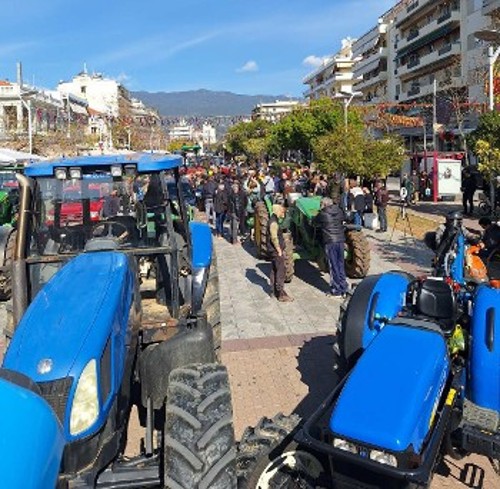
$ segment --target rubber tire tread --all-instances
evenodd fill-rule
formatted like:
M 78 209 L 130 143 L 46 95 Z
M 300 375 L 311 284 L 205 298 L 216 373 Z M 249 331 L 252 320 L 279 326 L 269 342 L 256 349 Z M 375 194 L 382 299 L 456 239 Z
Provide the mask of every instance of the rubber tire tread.
M 370 248 L 369 243 L 365 235 L 360 231 L 354 231 L 350 230 L 345 233 L 346 244 L 349 248 L 352 259 L 349 261 L 345 259 L 345 269 L 346 275 L 350 278 L 363 278 L 367 276 L 370 266 Z
M 300 417 L 295 414 L 288 416 L 279 413 L 271 419 L 266 417 L 262 418 L 255 427 L 248 427 L 246 428 L 238 445 L 237 466 L 238 482 L 238 489 L 256 489 L 258 480 L 266 466 L 272 461 L 272 452 L 282 445 L 288 439 L 292 440 L 292 435 L 298 427 L 300 422 Z
M 294 264 L 295 266 L 294 258 L 293 253 L 294 255 L 294 244 L 292 234 L 288 232 L 283 233 L 285 245 L 284 251 L 285 267 L 285 282 L 289 284 L 292 280 L 295 273 L 295 269 Z
M 6 301 L 10 299 L 12 295 L 12 279 L 11 272 L 12 271 L 8 270 L 0 273 L 3 277 L 3 283 L 0 287 L 0 301 Z M 17 231 L 13 230 L 10 234 L 8 238 L 5 250 L 5 254 L 3 264 L 3 266 L 8 267 L 12 265 L 14 254 L 14 250 L 16 241 Z
M 262 201 L 258 201 L 255 205 L 255 212 L 254 216 L 255 222 L 255 234 L 256 256 L 259 259 L 268 259 L 269 257 L 267 246 L 268 223 L 270 218 L 268 210 L 266 204 Z
M 202 305 L 202 309 L 206 312 L 208 323 L 212 329 L 214 350 L 217 361 L 221 361 L 222 328 L 221 322 L 220 301 L 220 294 L 218 268 L 215 250 L 213 253 L 205 292 Z
M 194 364 L 175 369 L 170 374 L 165 407 L 164 454 L 164 487 L 170 489 L 236 489 L 236 455 L 232 407 L 228 375 L 226 368 L 219 364 Z

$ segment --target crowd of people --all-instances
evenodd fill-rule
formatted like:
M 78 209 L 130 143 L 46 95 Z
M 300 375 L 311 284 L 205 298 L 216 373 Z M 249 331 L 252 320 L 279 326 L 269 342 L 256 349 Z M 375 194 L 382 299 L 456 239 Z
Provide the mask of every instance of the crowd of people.
M 265 195 L 278 196 L 286 202 L 289 194 L 295 193 L 304 196 L 314 196 L 328 197 L 337 201 L 344 212 L 350 213 L 355 224 L 376 228 L 381 232 L 387 231 L 387 217 L 386 210 L 389 199 L 389 195 L 384 181 L 380 179 L 360 182 L 356 179 L 347 179 L 336 174 L 326 175 L 303 166 L 294 168 L 287 166 L 278 169 L 265 167 L 257 168 L 243 168 L 236 165 L 226 167 L 211 167 L 207 170 L 195 172 L 187 175 L 193 187 L 199 190 L 201 207 L 203 207 L 206 214 L 207 221 L 213 226 L 216 236 L 220 238 L 226 236 L 224 223 L 229 222 L 228 238 L 234 245 L 253 236 L 248 224 L 254 216 L 256 202 L 262 199 Z

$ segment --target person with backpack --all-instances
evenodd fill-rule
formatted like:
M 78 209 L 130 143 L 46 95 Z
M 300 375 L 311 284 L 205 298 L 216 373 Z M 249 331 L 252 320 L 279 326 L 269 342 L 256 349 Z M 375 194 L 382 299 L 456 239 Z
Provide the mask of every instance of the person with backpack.
M 384 182 L 380 182 L 377 184 L 377 188 L 375 196 L 375 204 L 377 208 L 378 215 L 380 226 L 379 230 L 377 232 L 387 232 L 387 207 L 389 199 L 389 195 L 386 187 Z

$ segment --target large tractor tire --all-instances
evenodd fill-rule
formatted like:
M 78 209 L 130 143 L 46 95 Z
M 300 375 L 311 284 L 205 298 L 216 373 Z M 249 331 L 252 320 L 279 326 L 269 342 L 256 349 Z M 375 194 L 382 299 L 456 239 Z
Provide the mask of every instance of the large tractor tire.
M 175 369 L 170 373 L 165 408 L 164 452 L 164 487 L 170 489 L 236 489 L 236 455 L 231 400 L 228 376 L 226 368 L 218 364 L 196 364 Z
M 256 250 L 256 254 L 257 258 L 262 259 L 268 258 L 267 241 L 268 228 L 268 224 L 270 216 L 266 204 L 262 201 L 258 201 L 255 205 L 254 223 L 255 229 L 254 233 Z
M 221 359 L 222 329 L 221 324 L 220 301 L 218 268 L 216 255 L 214 251 L 212 258 L 205 294 L 203 299 L 202 308 L 206 312 L 208 324 L 212 328 L 215 356 L 219 362 Z
M 13 230 L 8 236 L 7 241 L 4 252 L 3 261 L 3 267 L 7 267 L 4 271 L 0 272 L 0 301 L 6 301 L 10 299 L 12 294 L 12 284 L 11 269 L 14 253 L 17 231 Z
M 368 241 L 362 232 L 353 230 L 350 230 L 345 232 L 345 242 L 347 250 L 347 256 L 345 260 L 345 267 L 346 275 L 350 278 L 363 278 L 367 276 L 370 266 L 370 249 Z
M 294 274 L 294 246 L 292 234 L 289 232 L 283 234 L 285 245 L 284 253 L 285 263 L 285 282 L 289 283 L 292 281 Z
M 300 447 L 293 441 L 293 437 L 299 426 L 300 419 L 296 414 L 288 417 L 278 413 L 273 419 L 262 418 L 254 428 L 246 428 L 238 447 L 237 467 L 238 473 L 238 489 L 269 489 L 273 488 L 288 489 L 314 489 L 327 486 L 319 485 L 326 474 L 324 465 L 316 456 Z

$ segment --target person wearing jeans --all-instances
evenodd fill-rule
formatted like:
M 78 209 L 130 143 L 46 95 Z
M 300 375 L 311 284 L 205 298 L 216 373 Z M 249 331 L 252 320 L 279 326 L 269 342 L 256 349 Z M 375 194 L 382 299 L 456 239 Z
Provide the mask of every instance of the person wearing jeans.
M 217 237 L 223 237 L 224 233 L 224 223 L 227 210 L 228 206 L 228 198 L 225 187 L 224 183 L 220 183 L 215 193 L 214 200 L 214 207 L 216 219 L 215 220 L 215 232 Z
M 207 182 L 203 186 L 202 191 L 203 199 L 204 197 L 205 211 L 208 224 L 213 224 L 215 227 L 215 219 L 216 219 L 214 207 L 214 197 L 217 187 L 217 185 L 212 176 L 209 176 Z
M 319 226 L 321 230 L 324 247 L 324 251 L 329 264 L 330 278 L 330 291 L 329 295 L 336 297 L 342 297 L 346 294 L 348 286 L 346 279 L 344 263 L 344 228 L 345 214 L 338 204 L 338 200 L 327 198 L 322 198 L 319 213 L 314 219 L 314 224 Z

